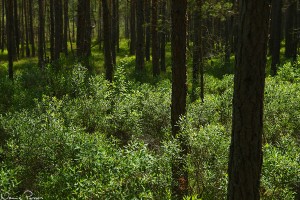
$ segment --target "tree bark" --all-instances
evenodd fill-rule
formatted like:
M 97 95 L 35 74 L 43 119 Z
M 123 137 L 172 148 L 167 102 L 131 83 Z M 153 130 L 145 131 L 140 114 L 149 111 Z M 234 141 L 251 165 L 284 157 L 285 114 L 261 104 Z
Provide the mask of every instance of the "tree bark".
M 28 21 L 28 3 L 27 5 L 26 0 L 23 0 L 24 9 L 25 21 L 25 33 L 26 49 L 26 57 L 30 57 L 30 53 L 29 40 L 29 36 Z
M 68 11 L 69 9 L 69 0 L 64 0 L 64 31 L 63 48 L 64 52 L 67 57 L 68 55 L 68 35 L 69 19 Z
M 166 56 L 165 50 L 166 42 L 166 14 L 167 16 L 166 9 L 166 0 L 162 0 L 161 5 L 161 18 L 162 26 L 160 36 L 160 62 L 161 70 L 162 72 L 166 72 L 166 60 L 165 56 Z
M 35 47 L 34 36 L 33 21 L 33 11 L 32 6 L 33 8 L 32 0 L 29 0 L 29 24 L 30 32 L 29 36 L 30 35 L 31 51 L 32 54 L 31 54 L 33 58 L 35 55 Z
M 159 76 L 160 72 L 159 59 L 159 47 L 158 32 L 158 28 L 157 24 L 158 18 L 157 16 L 158 2 L 157 0 L 152 0 L 152 24 L 151 28 L 152 32 L 152 63 L 153 73 L 153 77 Z
M 134 55 L 135 54 L 136 42 L 136 21 L 135 23 L 136 19 L 136 0 L 130 0 L 130 55 Z
M 234 86 L 233 108 L 232 137 L 230 149 L 230 154 L 228 170 L 229 179 L 228 186 L 228 200 L 256 200 L 260 199 L 259 189 L 262 164 L 262 145 L 263 123 L 263 102 L 264 96 L 265 74 L 267 46 L 268 27 L 269 17 L 269 5 L 268 1 L 255 0 L 249 1 L 245 0 L 241 0 L 239 9 L 240 17 L 238 33 L 238 42 L 236 58 Z
M 146 23 L 145 32 L 145 38 L 146 36 L 145 41 L 146 41 L 145 44 L 145 57 L 146 61 L 150 61 L 150 45 L 151 41 L 150 24 L 150 17 L 151 13 L 150 15 L 151 6 L 150 8 L 151 2 L 150 4 L 151 0 L 145 0 L 145 25 Z M 158 0 L 154 0 L 156 1 Z
M 19 34 L 20 36 L 19 31 L 19 26 L 18 11 L 18 4 L 17 0 L 14 0 L 14 15 L 15 31 L 15 41 L 16 45 L 15 43 L 16 47 L 16 57 L 19 58 L 20 48 L 19 50 L 20 39 Z
M 54 44 L 55 40 L 55 27 L 54 10 L 54 0 L 50 0 L 50 51 L 51 61 L 54 61 L 55 59 L 55 42 Z
M 14 1 L 10 0 L 9 0 L 7 1 L 6 2 L 6 22 L 7 40 L 8 58 L 8 63 L 9 61 L 8 68 L 8 74 L 10 79 L 13 80 L 13 62 L 16 52 L 15 36 L 14 23 Z
M 58 60 L 60 57 L 60 53 L 62 52 L 63 36 L 63 22 L 62 5 L 62 0 L 54 0 L 54 11 L 55 15 L 54 18 L 55 29 L 54 50 L 54 60 Z
M 102 0 L 103 16 L 103 33 L 104 45 L 105 63 L 106 75 L 106 79 L 112 82 L 113 78 L 113 62 L 111 52 L 111 42 L 110 31 L 111 27 L 110 20 L 109 8 L 107 0 Z
M 144 69 L 144 42 L 144 19 L 144 0 L 139 0 L 137 1 L 136 2 L 136 11 L 137 27 L 136 25 L 137 31 L 136 50 L 136 68 L 135 68 L 137 72 L 142 72 Z
M 297 7 L 297 1 L 293 0 L 290 0 L 289 5 L 286 11 L 286 20 L 285 29 L 286 27 L 285 34 L 285 55 L 287 58 L 291 58 L 294 60 L 296 60 L 297 52 L 297 41 L 295 27 L 296 29 L 296 25 Z
M 44 10 L 44 0 L 40 0 L 38 1 L 39 15 L 39 26 L 38 43 L 38 60 L 40 68 L 43 68 L 44 66 L 44 52 L 45 34 L 45 27 Z
M 184 195 L 188 195 L 188 173 L 186 170 L 184 158 L 185 158 L 188 152 L 187 144 L 183 136 L 179 135 L 180 128 L 179 128 L 178 124 L 180 117 L 186 113 L 187 80 L 186 61 L 186 41 L 187 21 L 186 17 L 187 5 L 187 0 L 171 0 L 171 18 L 172 24 L 171 44 L 172 58 L 172 95 L 171 116 L 172 134 L 174 138 L 178 137 L 180 144 L 181 151 L 179 155 L 181 159 L 177 160 L 173 160 L 172 165 L 172 199 L 183 199 Z
M 272 57 L 271 70 L 271 75 L 273 75 L 273 76 L 277 74 L 277 64 L 279 64 L 280 60 L 280 50 L 281 38 L 282 10 L 282 0 L 272 0 L 271 19 L 270 32 L 270 39 L 269 43 L 270 51 Z

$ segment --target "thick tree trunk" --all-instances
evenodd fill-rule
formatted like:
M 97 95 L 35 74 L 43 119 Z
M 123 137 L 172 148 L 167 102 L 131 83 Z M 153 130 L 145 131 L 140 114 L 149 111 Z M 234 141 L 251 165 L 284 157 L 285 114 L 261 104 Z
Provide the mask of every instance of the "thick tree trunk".
M 136 21 L 135 23 L 136 19 L 136 0 L 130 0 L 130 55 L 134 55 L 135 54 L 136 42 Z
M 40 0 L 38 1 L 39 15 L 39 25 L 38 42 L 38 60 L 40 68 L 43 68 L 44 66 L 44 52 L 45 34 L 45 26 L 44 9 L 44 0 Z
M 232 139 L 230 149 L 230 158 L 228 170 L 229 179 L 228 186 L 228 200 L 260 200 L 260 195 L 259 191 L 262 162 L 262 144 L 263 122 L 263 102 L 264 96 L 265 74 L 267 46 L 268 27 L 269 17 L 269 5 L 268 1 L 254 0 L 250 1 L 244 0 L 240 0 L 240 21 L 238 35 L 238 42 L 236 60 L 234 86 L 233 109 Z
M 110 20 L 109 8 L 107 0 L 102 0 L 103 16 L 103 31 L 104 47 L 105 61 L 106 75 L 106 79 L 112 82 L 113 78 L 113 62 L 111 52 L 111 42 L 110 31 L 111 27 Z
M 77 36 L 77 55 L 78 57 L 89 70 L 90 72 L 91 70 L 89 63 L 89 58 L 91 54 L 91 28 L 90 7 L 90 0 L 79 0 L 78 3 L 78 15 Z
M 173 160 L 172 165 L 172 199 L 183 199 L 184 195 L 188 195 L 188 173 L 186 170 L 186 166 L 184 158 L 186 157 L 188 149 L 185 139 L 178 135 L 180 130 L 178 124 L 180 117 L 186 113 L 187 80 L 186 55 L 186 39 L 187 23 L 186 18 L 187 4 L 187 0 L 172 0 L 171 3 L 172 30 L 171 39 L 172 63 L 172 95 L 171 116 L 172 134 L 174 138 L 179 137 L 180 146 L 181 148 L 180 155 L 180 160 Z
M 136 50 L 136 71 L 138 72 L 142 72 L 144 69 L 144 42 L 144 19 L 144 0 L 140 0 L 136 1 L 136 11 L 137 27 L 136 25 L 137 31 Z
M 157 23 L 158 19 L 157 15 L 158 7 L 158 1 L 156 0 L 152 0 L 152 19 L 151 23 L 152 23 L 151 29 L 152 35 L 152 60 L 153 76 L 159 76 L 160 72 L 159 59 L 159 47 L 158 32 L 158 28 Z
M 271 30 L 270 37 L 269 46 L 271 55 L 272 57 L 271 69 L 271 73 L 273 76 L 276 75 L 277 71 L 277 66 L 275 65 L 279 64 L 280 60 L 280 51 L 281 35 L 282 9 L 282 0 L 272 0 L 271 19 L 271 23 L 270 32 Z

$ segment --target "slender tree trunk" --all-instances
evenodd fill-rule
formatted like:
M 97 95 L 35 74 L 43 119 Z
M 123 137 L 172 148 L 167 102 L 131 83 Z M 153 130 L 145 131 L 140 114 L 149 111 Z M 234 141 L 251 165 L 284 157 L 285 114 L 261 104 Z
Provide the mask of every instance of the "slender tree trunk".
M 162 0 L 161 7 L 161 13 L 162 19 L 161 17 L 162 27 L 160 35 L 160 62 L 161 70 L 162 72 L 166 72 L 166 62 L 165 64 L 166 58 L 165 59 L 166 55 L 165 51 L 166 41 L 166 8 L 166 0 Z
M 68 12 L 69 8 L 68 3 L 69 5 L 69 0 L 64 0 L 64 31 L 63 48 L 64 52 L 67 57 L 68 55 L 68 33 L 69 21 L 69 17 Z
M 144 69 L 144 29 L 143 24 L 144 26 L 144 0 L 138 0 L 136 3 L 136 11 L 137 27 L 137 31 L 136 50 L 136 71 L 138 72 L 142 72 Z
M 135 24 L 136 18 L 136 1 L 138 0 L 130 0 L 130 55 L 134 55 L 135 54 L 136 42 L 136 22 Z
M 128 1 L 126 1 L 125 10 L 124 21 L 125 27 L 124 25 L 125 30 L 124 31 L 126 40 L 127 39 L 129 39 L 129 19 L 128 14 L 129 16 L 128 11 Z
M 188 195 L 188 173 L 186 167 L 185 158 L 188 152 L 188 148 L 185 140 L 182 135 L 180 137 L 179 133 L 180 129 L 178 125 L 179 120 L 181 116 L 185 115 L 186 111 L 187 82 L 186 53 L 186 40 L 187 22 L 186 18 L 187 4 L 187 0 L 172 0 L 171 3 L 172 29 L 171 40 L 172 62 L 172 96 L 171 115 L 172 133 L 173 137 L 179 139 L 180 145 L 181 150 L 179 155 L 180 159 L 172 162 L 172 199 L 183 199 L 184 195 Z
M 286 27 L 285 34 L 285 56 L 288 58 L 292 58 L 295 60 L 296 60 L 297 52 L 297 48 L 296 29 L 295 31 L 296 25 L 297 7 L 297 1 L 291 0 L 289 3 L 289 5 L 286 11 L 286 22 L 285 29 Z
M 54 9 L 54 0 L 50 0 L 50 49 L 51 61 L 54 61 L 55 59 L 55 26 L 54 11 L 55 7 Z
M 23 1 L 21 1 L 19 5 L 20 15 L 20 39 L 21 47 L 20 51 L 22 52 L 20 52 L 22 59 L 25 55 L 25 29 L 24 20 L 25 16 L 24 15 L 24 11 L 23 6 L 24 8 Z
M 111 27 L 110 20 L 109 8 L 107 0 L 102 0 L 103 16 L 103 33 L 104 45 L 105 63 L 106 75 L 106 79 L 112 82 L 113 78 L 113 62 L 111 52 L 111 42 L 110 31 Z
M 99 2 L 99 6 L 98 11 L 99 19 L 98 34 L 99 49 L 101 52 L 102 46 L 102 5 L 100 0 Z
M 40 0 L 38 1 L 39 15 L 39 26 L 38 43 L 38 57 L 40 69 L 44 67 L 44 52 L 45 34 L 45 27 L 44 10 L 44 0 Z
M 29 21 L 30 35 L 29 33 L 30 37 L 31 49 L 32 55 L 34 58 L 35 54 L 35 47 L 34 36 L 33 21 L 33 17 L 32 0 L 29 0 Z
M 5 8 L 6 4 L 5 0 L 2 0 L 2 17 L 1 15 L 2 19 L 2 23 L 1 25 L 2 29 L 1 33 L 2 37 L 1 36 L 2 41 L 1 44 L 2 42 L 1 49 L 3 53 L 5 46 L 5 35 L 6 37 L 5 30 L 6 32 L 5 25 Z
M 271 71 L 272 76 L 276 75 L 277 71 L 277 64 L 279 64 L 280 60 L 280 48 L 281 38 L 281 34 L 282 10 L 281 12 L 282 6 L 282 0 L 272 0 L 271 19 L 271 26 L 270 31 L 271 29 L 269 45 L 270 49 L 270 52 L 272 56 Z
M 151 41 L 150 26 L 150 13 L 151 7 L 150 9 L 151 1 L 152 0 L 145 0 L 145 25 L 146 23 L 145 30 L 146 41 L 145 44 L 145 57 L 146 61 L 150 61 L 150 45 Z
M 260 200 L 260 191 L 259 193 L 262 162 L 262 145 L 263 123 L 263 102 L 264 96 L 265 74 L 267 46 L 268 27 L 269 17 L 269 1 L 254 0 L 250 1 L 244 0 L 240 0 L 240 21 L 238 35 L 238 41 L 235 70 L 233 106 L 233 113 L 232 136 L 228 172 L 229 177 L 228 188 L 228 200 Z
M 202 54 L 202 27 L 201 20 L 202 12 L 201 14 L 202 4 L 202 0 L 197 0 L 193 15 L 193 20 L 194 24 L 193 25 L 194 30 L 193 39 L 193 67 L 192 96 L 192 101 L 196 100 L 197 95 L 196 94 L 196 89 L 199 85 L 200 87 L 200 95 L 202 102 L 204 101 L 204 97 L 203 76 L 203 64 L 202 59 L 203 61 Z M 199 83 L 199 73 L 201 70 L 200 77 L 200 86 Z
M 112 20 L 111 25 L 111 38 L 112 36 L 111 42 L 111 46 L 113 47 L 111 47 L 113 62 L 115 66 L 116 64 L 116 53 L 117 37 L 117 8 L 116 1 L 118 0 L 113 0 L 111 1 L 112 5 L 112 15 L 111 22 Z
M 30 53 L 29 40 L 29 36 L 28 21 L 28 4 L 27 6 L 26 0 L 23 0 L 24 9 L 25 19 L 25 33 L 26 49 L 26 57 L 30 57 Z
M 14 0 L 14 15 L 15 31 L 15 41 L 16 45 L 15 43 L 16 47 L 16 57 L 19 58 L 20 48 L 19 50 L 20 39 L 19 34 L 20 36 L 19 31 L 19 27 L 18 12 L 18 4 L 17 0 Z
M 54 60 L 58 60 L 60 57 L 60 53 L 62 52 L 63 36 L 63 19 L 62 4 L 62 0 L 54 0 L 54 11 L 55 15 L 54 18 L 55 30 L 54 49 Z
M 159 56 L 159 47 L 158 32 L 158 28 L 157 24 L 158 18 L 157 16 L 158 2 L 157 0 L 152 0 L 152 30 L 152 59 L 153 75 L 154 77 L 160 75 Z
M 8 58 L 8 63 L 9 61 L 8 68 L 8 74 L 10 79 L 13 80 L 13 62 L 16 52 L 15 36 L 14 23 L 14 1 L 10 0 L 9 0 L 7 1 L 6 2 L 6 22 L 7 40 Z

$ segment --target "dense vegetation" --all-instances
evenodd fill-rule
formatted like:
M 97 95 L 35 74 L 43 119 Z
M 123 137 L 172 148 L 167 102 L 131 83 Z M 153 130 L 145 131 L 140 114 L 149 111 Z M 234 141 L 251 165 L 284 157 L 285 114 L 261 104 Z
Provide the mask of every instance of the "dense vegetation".
M 121 58 L 112 84 L 105 80 L 102 75 L 89 75 L 86 68 L 77 64 L 65 63 L 66 67 L 60 72 L 53 71 L 50 65 L 42 71 L 34 64 L 22 65 L 13 84 L 6 76 L 1 76 L 1 118 L 0 122 L 1 148 L 0 155 L 1 165 L 0 182 L 2 194 L 20 195 L 21 191 L 29 190 L 34 191 L 34 195 L 49 199 L 169 199 L 171 182 L 171 159 L 177 156 L 179 151 L 176 139 L 170 136 L 170 106 L 171 85 L 169 80 L 163 78 L 151 83 L 144 83 L 133 81 L 129 74 L 134 66 L 133 57 Z M 190 177 L 191 197 L 203 199 L 226 199 L 228 151 L 230 142 L 233 82 L 233 75 L 228 74 L 219 79 L 215 73 L 224 67 L 216 61 L 213 66 L 208 64 L 205 75 L 205 89 L 206 93 L 204 103 L 199 100 L 191 103 L 189 99 L 187 115 L 181 119 L 181 131 L 190 146 L 190 152 L 187 160 Z M 267 77 L 266 81 L 263 147 L 264 156 L 261 191 L 262 199 L 295 199 L 299 180 L 300 170 L 299 166 L 300 94 L 300 61 L 294 62 L 287 61 L 280 68 L 277 77 Z
M 240 200 L 300 200 L 300 84 L 299 31 L 300 1 L 292 0 L 253 1 L 240 0 L 56 0 L 0 0 L 0 199 L 133 199 L 212 200 L 217 199 Z

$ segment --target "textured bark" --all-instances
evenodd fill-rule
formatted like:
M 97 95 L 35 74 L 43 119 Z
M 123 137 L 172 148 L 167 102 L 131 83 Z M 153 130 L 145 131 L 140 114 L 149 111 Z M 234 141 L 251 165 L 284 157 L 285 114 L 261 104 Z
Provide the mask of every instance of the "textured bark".
M 89 63 L 89 57 L 91 54 L 91 28 L 90 7 L 90 0 L 79 0 L 78 3 L 78 10 L 77 39 L 77 55 L 78 57 L 89 70 L 90 72 L 91 70 Z
M 282 9 L 282 0 L 272 0 L 271 18 L 270 37 L 269 45 L 270 51 L 272 58 L 271 69 L 271 73 L 272 75 L 276 75 L 277 71 L 277 66 L 275 65 L 279 64 L 280 58 L 280 51 L 281 35 Z
M 230 149 L 230 158 L 228 170 L 229 179 L 228 186 L 228 200 L 256 200 L 260 199 L 260 195 L 259 191 L 262 162 L 262 145 L 263 123 L 263 103 L 264 95 L 265 75 L 267 44 L 269 13 L 269 5 L 267 1 L 255 0 L 249 1 L 245 0 L 241 0 L 239 9 L 240 17 L 238 33 L 238 41 L 235 70 L 233 108 L 232 139 Z
M 16 52 L 15 40 L 14 19 L 13 12 L 14 14 L 14 2 L 10 0 L 8 1 L 6 1 L 6 22 L 7 40 L 8 58 L 9 65 L 8 66 L 8 74 L 10 79 L 13 80 L 13 62 Z
M 137 24 L 136 28 L 137 32 L 136 49 L 136 71 L 140 72 L 144 70 L 144 42 L 144 19 L 144 0 L 138 0 L 136 3 L 136 16 Z
M 173 137 L 179 137 L 179 139 L 181 150 L 180 155 L 181 159 L 172 162 L 172 199 L 183 199 L 184 195 L 187 195 L 188 191 L 188 174 L 185 167 L 185 163 L 184 158 L 186 155 L 188 150 L 187 145 L 183 137 L 178 135 L 180 129 L 178 125 L 179 120 L 186 112 L 187 79 L 186 70 L 186 37 L 187 25 L 186 16 L 187 4 L 187 0 L 171 0 L 171 13 L 172 29 L 171 40 L 172 62 L 172 94 L 171 117 L 172 133 Z
M 150 23 L 150 14 L 151 16 L 150 12 L 151 8 L 150 6 L 151 4 L 151 0 L 145 0 L 145 35 L 146 39 L 145 46 L 145 57 L 146 61 L 150 61 L 150 46 L 151 40 Z M 153 0 L 156 1 L 158 0 Z
M 110 32 L 111 26 L 110 21 L 109 8 L 107 0 L 102 0 L 103 16 L 103 31 L 104 45 L 105 63 L 106 75 L 106 79 L 112 82 L 113 78 L 113 62 L 111 52 L 111 41 Z
M 285 29 L 286 27 L 285 34 L 285 56 L 288 58 L 293 58 L 295 61 L 297 54 L 297 40 L 296 27 L 297 5 L 297 1 L 293 0 L 291 0 L 288 7 L 286 11 L 286 20 Z
M 158 28 L 157 23 L 158 19 L 157 15 L 158 7 L 158 1 L 156 0 L 152 0 L 152 13 L 151 28 L 152 42 L 152 61 L 153 75 L 154 77 L 159 75 L 160 74 L 159 57 L 159 47 L 158 32 Z
M 130 0 L 130 55 L 134 55 L 135 54 L 136 42 L 136 0 Z
M 44 66 L 44 52 L 45 34 L 45 26 L 44 9 L 44 4 L 45 4 L 44 0 L 40 0 L 38 1 L 39 15 L 39 25 L 38 42 L 38 60 L 40 68 L 43 68 Z

